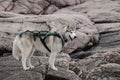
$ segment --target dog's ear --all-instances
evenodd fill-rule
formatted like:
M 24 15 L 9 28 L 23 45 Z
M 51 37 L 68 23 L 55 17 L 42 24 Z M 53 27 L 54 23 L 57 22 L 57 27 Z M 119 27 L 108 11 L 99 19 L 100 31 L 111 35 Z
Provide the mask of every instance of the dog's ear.
M 65 26 L 63 30 L 65 33 L 69 27 L 70 26 Z
M 68 26 L 64 27 L 63 32 L 66 32 L 67 28 L 67 27 Z
M 62 34 L 66 32 L 68 28 L 68 26 L 66 26 L 61 29 L 57 31 L 57 32 Z
M 77 28 L 74 28 L 74 32 L 78 31 L 77 30 Z

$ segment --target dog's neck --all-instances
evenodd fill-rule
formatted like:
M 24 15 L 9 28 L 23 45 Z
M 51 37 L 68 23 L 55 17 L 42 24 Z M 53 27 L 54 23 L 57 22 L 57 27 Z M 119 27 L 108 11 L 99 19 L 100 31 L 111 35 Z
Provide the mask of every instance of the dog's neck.
M 65 43 L 69 41 L 72 41 L 72 39 L 69 34 L 68 35 L 66 31 L 65 33 L 61 34 L 61 36 L 63 40 Z
M 63 41 L 66 42 L 68 41 L 67 37 L 64 35 L 62 35 Z

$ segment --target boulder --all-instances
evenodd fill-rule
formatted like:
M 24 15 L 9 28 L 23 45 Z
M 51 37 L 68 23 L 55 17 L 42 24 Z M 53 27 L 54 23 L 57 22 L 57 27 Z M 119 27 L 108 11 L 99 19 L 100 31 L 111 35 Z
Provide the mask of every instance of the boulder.
M 62 7 L 75 5 L 80 4 L 86 1 L 84 0 L 50 0 L 51 2 L 52 3 L 61 8 Z
M 55 64 L 58 68 L 64 68 L 64 69 L 69 70 L 69 64 L 71 59 L 70 57 L 68 54 L 65 54 L 65 53 L 60 53 L 57 55 L 57 58 L 55 62 Z M 35 61 L 35 60 L 38 61 L 40 64 L 47 65 L 48 64 L 48 59 L 50 58 L 46 56 L 35 56 L 33 57 L 33 61 Z M 33 63 L 35 66 L 36 64 L 34 64 L 34 62 Z M 38 63 L 37 64 L 38 64 Z
M 56 79 L 65 80 L 83 80 L 79 78 L 74 72 L 70 71 L 66 71 L 61 69 L 60 71 L 49 71 L 47 75 L 48 75 L 46 79 L 47 80 L 58 80 Z
M 11 35 L 6 35 L 12 39 L 7 42 L 11 44 L 16 34 L 17 34 L 23 31 L 30 30 L 32 31 L 35 30 L 39 31 L 44 30 L 49 30 L 51 27 L 51 29 L 56 31 L 61 29 L 66 26 L 70 26 L 68 27 L 72 29 L 77 29 L 77 31 L 76 32 L 78 37 L 77 38 L 75 43 L 74 44 L 70 42 L 68 42 L 68 45 L 65 45 L 65 51 L 66 49 L 68 54 L 69 53 L 73 51 L 78 48 L 82 49 L 86 47 L 87 46 L 91 45 L 91 46 L 97 43 L 98 43 L 99 39 L 99 35 L 97 30 L 96 28 L 90 20 L 84 15 L 75 13 L 71 14 L 65 13 L 59 14 L 55 13 L 57 14 L 47 15 L 33 16 L 25 15 L 27 16 L 23 15 L 24 16 L 20 15 L 15 15 L 15 13 L 12 15 L 11 14 L 13 13 L 8 12 L 10 13 L 4 12 L 4 15 L 2 11 L 1 17 L 2 16 L 4 17 L 2 18 L 0 18 L 0 23 L 1 25 L 0 30 L 2 34 L 6 32 L 10 34 Z M 5 45 L 6 42 L 3 40 L 2 44 L 0 46 L 4 46 L 3 47 L 3 48 L 7 50 L 7 47 L 2 45 Z M 11 51 L 12 47 L 13 46 L 8 46 L 11 48 L 9 48 Z M 11 16 L 15 16 L 16 17 L 13 17 Z M 7 18 L 4 18 L 5 16 Z M 2 37 L 1 39 L 3 39 Z
M 107 63 L 109 64 L 104 64 L 99 67 L 92 70 L 87 77 L 87 80 L 92 80 L 90 79 L 95 80 L 93 79 L 98 80 L 119 80 L 120 78 L 120 73 L 119 75 L 120 71 L 119 68 L 120 70 L 120 65 L 119 64 L 111 63 Z
M 61 64 L 61 62 L 67 61 L 67 58 L 62 60 L 62 59 L 59 61 L 60 58 L 57 59 L 59 60 L 55 62 L 58 63 L 55 65 L 59 65 L 57 67 L 59 66 L 58 71 L 54 71 L 48 67 L 48 60 L 45 59 L 45 57 L 41 58 L 40 56 L 33 56 L 32 61 L 32 62 L 35 66 L 35 68 L 25 71 L 23 69 L 20 61 L 15 60 L 12 56 L 8 56 L 0 58 L 1 62 L 0 63 L 1 64 L 0 67 L 0 79 L 3 80 L 57 80 L 55 79 L 60 80 L 81 80 L 75 73 L 65 68 L 65 66 L 63 67 L 60 66 L 62 65 L 66 65 L 65 63 Z M 69 64 L 69 63 L 70 62 L 66 63 Z M 63 58 L 63 55 L 62 56 Z
M 120 55 L 118 51 L 113 51 L 109 50 L 107 51 L 102 53 L 102 52 L 97 53 L 90 56 L 86 58 L 80 60 L 74 61 L 76 62 L 72 61 L 71 60 L 70 66 L 70 70 L 74 71 L 79 77 L 85 80 L 94 80 L 92 79 L 98 80 L 102 80 L 107 79 L 105 80 L 110 80 L 114 79 L 115 80 L 119 80 L 120 73 L 119 72 L 120 64 L 118 60 L 120 59 Z
M 105 50 L 107 51 L 108 49 L 115 48 L 113 49 L 117 48 L 115 49 L 119 48 L 119 45 L 120 41 L 119 43 L 120 36 L 119 38 L 120 34 L 119 36 L 120 32 L 120 30 L 119 32 L 120 28 L 119 30 L 120 23 L 105 23 L 101 24 L 96 24 L 96 26 L 99 32 L 101 37 L 100 38 L 99 44 L 94 48 L 91 50 L 100 50 L 98 51 L 102 50 L 100 51 Z
M 61 8 L 66 7 L 64 6 L 69 6 L 83 3 L 85 0 L 4 0 L 6 1 L 1 1 L 0 6 L 0 11 L 5 11 L 17 13 L 22 14 L 33 14 L 37 15 L 42 14 L 49 14 L 54 12 Z
M 42 76 L 43 75 L 37 72 L 31 71 L 22 71 L 20 72 L 19 72 L 16 74 L 4 79 L 5 80 L 43 80 Z
M 88 12 L 87 14 L 92 21 L 96 23 L 107 23 L 120 22 L 120 17 L 118 16 L 120 16 L 119 12 L 114 11 L 110 10 L 104 10 L 106 9 L 101 10 L 97 9 L 99 10 L 93 10 Z M 93 16 L 93 14 L 94 14 L 94 15 Z
M 67 7 L 62 9 L 65 10 L 71 10 L 75 12 L 79 12 L 82 13 L 87 14 L 90 19 L 94 22 L 98 23 L 102 23 L 106 22 L 104 23 L 110 22 L 108 23 L 113 22 L 120 22 L 119 15 L 120 8 L 118 7 L 120 7 L 119 2 L 115 1 L 107 0 L 102 1 L 104 0 L 91 0 L 87 1 L 84 3 L 73 6 Z
M 56 12 L 59 12 L 57 13 L 61 12 L 70 11 L 70 10 L 74 12 L 74 13 L 77 12 L 79 14 L 84 13 L 84 15 L 86 14 L 89 19 L 95 23 L 95 28 L 96 26 L 100 35 L 100 39 L 98 44 L 96 45 L 91 46 L 93 47 L 89 47 L 89 46 L 84 49 L 83 48 L 81 52 L 77 52 L 80 50 L 77 51 L 72 54 L 71 53 L 71 57 L 76 58 L 83 58 L 87 56 L 89 56 L 98 52 L 104 52 L 111 49 L 113 50 L 114 49 L 119 48 L 119 25 L 120 19 L 119 15 L 120 9 L 119 10 L 120 5 L 119 5 L 120 3 L 118 1 L 108 0 L 102 1 L 104 0 L 91 0 L 84 2 L 84 3 L 73 6 L 67 7 L 62 9 Z M 86 40 L 85 36 L 83 41 L 87 41 L 88 39 Z M 82 34 L 81 32 L 80 34 Z M 103 5 L 104 4 L 106 5 Z M 87 32 L 87 29 L 86 30 Z

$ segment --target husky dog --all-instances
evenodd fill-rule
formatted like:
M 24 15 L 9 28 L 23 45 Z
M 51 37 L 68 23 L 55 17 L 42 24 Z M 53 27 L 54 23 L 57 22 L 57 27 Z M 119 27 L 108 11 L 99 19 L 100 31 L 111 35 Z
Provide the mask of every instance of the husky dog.
M 49 34 L 47 33 L 43 36 L 44 35 L 39 35 L 39 33 L 35 33 L 34 31 L 27 31 L 23 32 L 16 36 L 13 42 L 13 51 L 12 53 L 13 57 L 17 59 L 17 60 L 21 60 L 19 59 L 21 58 L 23 69 L 26 70 L 31 68 L 35 68 L 34 67 L 31 63 L 31 57 L 35 50 L 39 50 L 44 52 L 46 53 L 50 53 L 49 62 L 49 67 L 54 70 L 58 70 L 55 66 L 54 64 L 56 55 L 57 55 L 57 53 L 61 52 L 61 51 L 63 47 L 65 42 L 67 41 L 71 41 L 76 38 L 76 35 L 74 31 L 70 31 L 69 32 L 68 27 L 65 27 L 64 29 L 54 32 L 50 32 L 53 34 L 49 36 L 47 36 L 44 40 L 44 42 L 41 42 L 43 41 L 43 37 Z M 36 34 L 38 35 L 35 35 Z M 42 37 L 42 40 L 41 39 Z

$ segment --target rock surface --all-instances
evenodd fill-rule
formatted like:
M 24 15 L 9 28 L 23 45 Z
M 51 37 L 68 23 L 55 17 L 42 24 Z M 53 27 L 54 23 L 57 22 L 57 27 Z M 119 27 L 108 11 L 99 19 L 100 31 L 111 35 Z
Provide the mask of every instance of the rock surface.
M 69 53 L 73 51 L 78 48 L 82 48 L 80 49 L 87 47 L 85 46 L 89 46 L 89 44 L 94 45 L 92 44 L 98 43 L 99 39 L 99 35 L 97 30 L 96 28 L 90 20 L 85 16 L 84 15 L 75 13 L 71 14 L 65 13 L 59 14 L 55 13 L 57 14 L 48 15 L 32 16 L 19 15 L 15 14 L 11 15 L 13 13 L 8 13 L 8 14 L 4 12 L 4 13 L 0 15 L 7 18 L 0 18 L 0 20 L 2 27 L 0 27 L 0 30 L 1 32 L 6 34 L 6 30 L 10 32 L 9 33 L 8 37 L 12 38 L 11 41 L 7 38 L 5 40 L 9 43 L 11 44 L 15 36 L 15 34 L 17 34 L 23 31 L 30 30 L 34 31 L 35 30 L 41 31 L 42 30 L 49 30 L 50 27 L 51 29 L 56 31 L 61 29 L 66 26 L 68 26 L 72 29 L 77 29 L 77 33 L 76 31 L 78 38 L 76 39 L 76 43 L 73 47 L 73 44 L 70 42 L 67 43 L 70 45 L 66 45 L 66 50 L 68 47 L 68 52 L 66 53 Z M 2 47 L 7 50 L 7 47 L 2 45 L 6 45 L 4 44 L 7 42 L 3 41 L 0 46 L 4 46 Z M 10 46 L 10 49 L 12 49 L 12 46 Z M 17 16 L 15 17 L 10 17 L 12 16 Z
M 0 80 L 74 80 L 72 79 L 76 80 L 80 80 L 80 78 L 73 72 L 69 70 L 68 71 L 69 66 L 70 58 L 67 54 L 60 54 L 58 57 L 57 61 L 56 59 L 56 64 L 58 68 L 59 66 L 59 70 L 58 71 L 54 71 L 49 68 L 47 64 L 48 64 L 48 59 L 47 59 L 48 57 L 35 56 L 32 58 L 32 62 L 35 66 L 35 68 L 33 69 L 29 69 L 31 70 L 24 71 L 22 67 L 21 62 L 20 62 L 16 60 L 11 56 L 7 56 L 7 57 L 0 58 L 1 62 L 0 63 Z M 66 61 L 67 63 L 65 63 Z M 65 65 L 67 64 L 67 66 Z
M 4 0 L 6 1 L 2 0 L 0 2 L 0 11 L 9 11 L 22 14 L 38 14 L 36 15 L 41 14 L 47 14 L 52 13 L 56 11 L 61 8 L 65 7 L 66 6 L 70 6 L 83 3 L 85 0 Z
M 120 78 L 119 70 L 120 66 L 119 68 L 120 64 L 119 61 L 120 57 L 120 53 L 117 52 L 117 50 L 115 51 L 108 51 L 101 53 L 102 52 L 98 53 L 97 53 L 93 55 L 88 57 L 81 60 L 79 60 L 76 62 L 72 62 L 70 63 L 71 67 L 70 65 L 70 70 L 72 70 L 82 78 L 82 80 L 84 79 L 87 80 L 105 80 L 103 79 L 108 80 L 113 80 L 111 79 L 115 80 L 119 80 Z M 75 66 L 72 66 L 73 65 Z
M 2 57 L 0 57 L 0 80 L 120 80 L 120 50 L 119 46 L 120 40 L 120 5 L 120 0 L 0 0 L 0 51 L 0 55 L 5 55 Z M 56 71 L 51 70 L 48 66 L 48 59 L 49 58 L 44 55 L 42 55 L 38 56 L 40 52 L 35 52 L 37 56 L 33 56 L 32 61 L 32 62 L 35 66 L 35 68 L 27 71 L 23 71 L 22 67 L 21 62 L 20 62 L 16 60 L 10 55 L 12 50 L 12 42 L 14 39 L 15 35 L 19 33 L 28 29 L 31 30 L 49 30 L 49 27 L 55 30 L 60 29 L 65 26 L 69 25 L 71 29 L 72 28 L 76 27 L 77 29 L 77 46 L 72 44 L 70 44 L 65 48 L 67 54 L 63 54 L 63 53 L 58 55 L 55 64 L 59 69 L 60 70 Z M 39 15 L 41 14 L 50 14 L 48 15 Z M 24 15 L 21 14 L 26 14 Z

